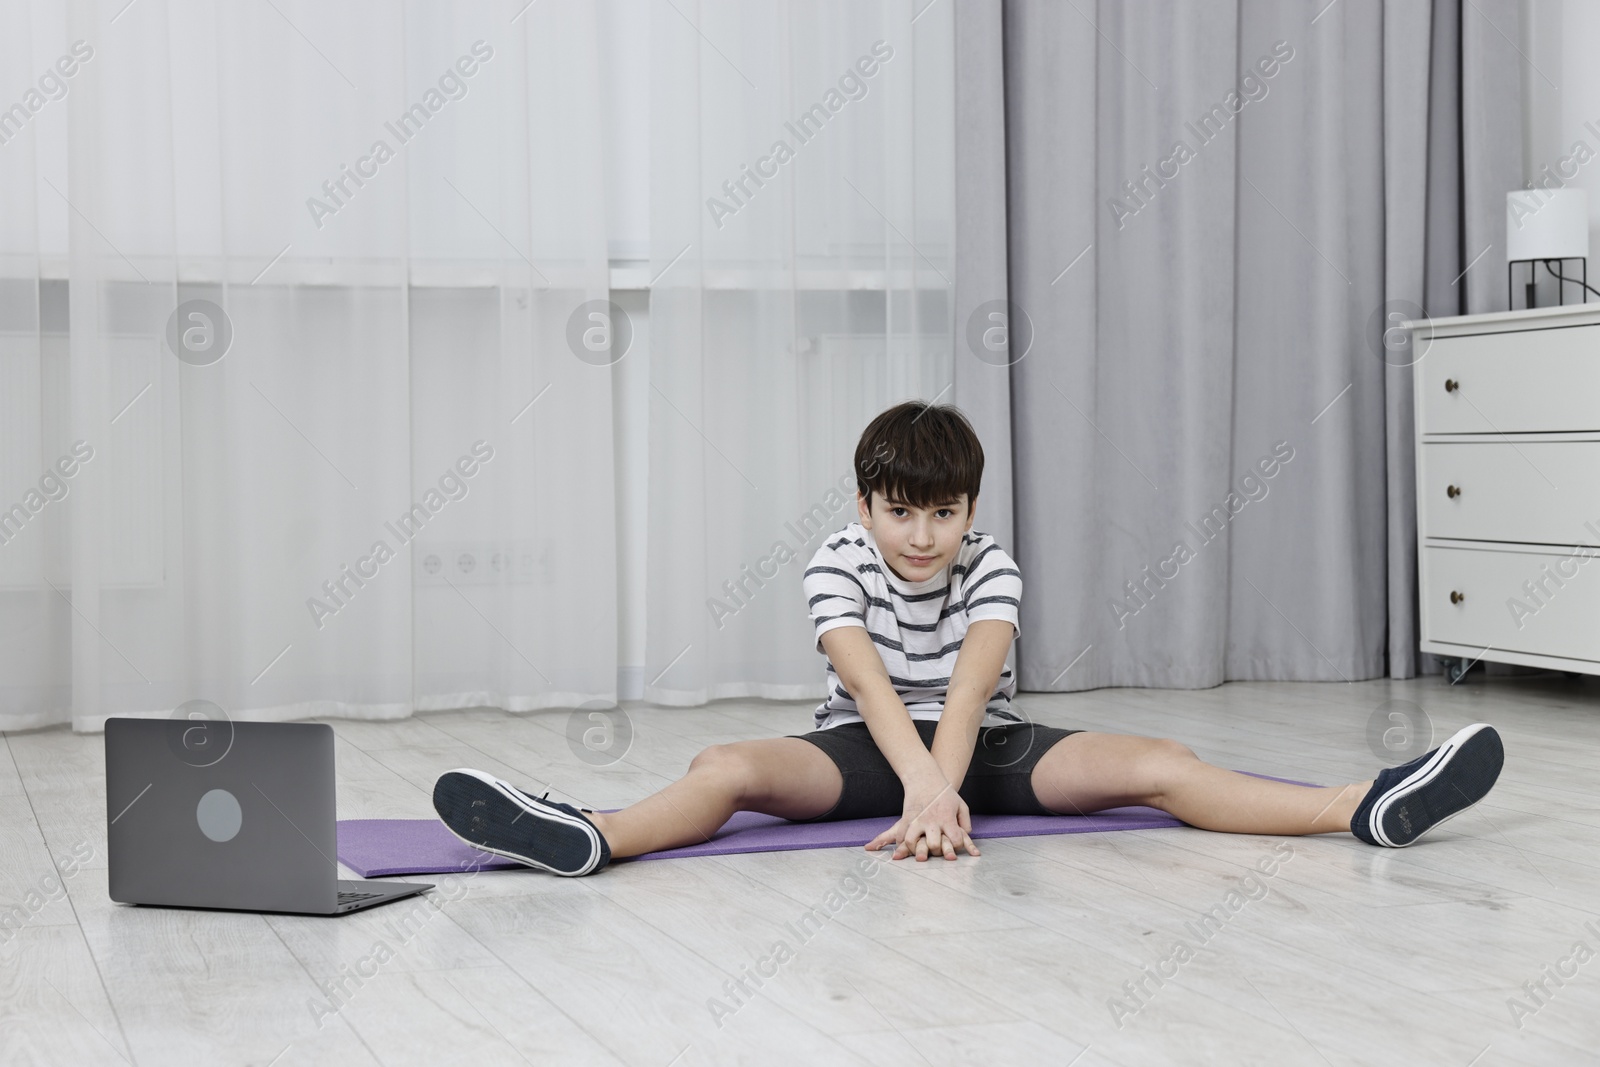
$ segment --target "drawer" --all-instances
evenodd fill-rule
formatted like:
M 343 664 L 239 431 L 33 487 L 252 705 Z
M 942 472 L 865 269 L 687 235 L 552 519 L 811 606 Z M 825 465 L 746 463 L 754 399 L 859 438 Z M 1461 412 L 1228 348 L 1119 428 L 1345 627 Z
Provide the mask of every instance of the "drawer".
M 1600 662 L 1600 561 L 1561 552 L 1533 552 L 1425 546 L 1420 567 L 1420 611 L 1423 640 L 1465 645 L 1473 655 L 1487 648 Z M 1461 595 L 1459 602 L 1451 602 L 1452 591 Z M 1531 595 L 1524 583 L 1533 584 Z
M 1600 325 L 1439 338 L 1434 339 L 1416 366 L 1415 384 L 1419 392 L 1420 434 L 1600 431 Z
M 1421 443 L 1418 494 L 1419 528 L 1423 536 L 1568 545 L 1580 542 L 1600 543 L 1600 441 L 1443 442 L 1430 440 Z

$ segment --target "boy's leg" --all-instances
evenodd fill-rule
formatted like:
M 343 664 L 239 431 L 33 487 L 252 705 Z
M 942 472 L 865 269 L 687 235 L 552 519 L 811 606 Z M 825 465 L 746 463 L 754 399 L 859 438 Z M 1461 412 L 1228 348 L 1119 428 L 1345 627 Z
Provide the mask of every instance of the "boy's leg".
M 842 774 L 829 756 L 813 743 L 790 736 L 713 745 L 695 756 L 684 777 L 629 807 L 610 813 L 591 813 L 587 816 L 604 836 L 614 859 L 705 841 L 737 810 L 749 810 L 791 819 L 805 819 L 826 813 L 838 802 L 843 786 Z
M 1144 805 L 1163 810 L 1191 825 L 1210 830 L 1254 834 L 1295 835 L 1349 831 L 1352 817 L 1373 781 L 1334 787 L 1310 788 L 1262 779 L 1206 764 L 1183 744 L 1171 740 L 1082 731 L 1056 742 L 1038 761 L 1030 781 L 1040 802 L 1050 810 L 1066 814 L 1087 813 L 1117 806 Z

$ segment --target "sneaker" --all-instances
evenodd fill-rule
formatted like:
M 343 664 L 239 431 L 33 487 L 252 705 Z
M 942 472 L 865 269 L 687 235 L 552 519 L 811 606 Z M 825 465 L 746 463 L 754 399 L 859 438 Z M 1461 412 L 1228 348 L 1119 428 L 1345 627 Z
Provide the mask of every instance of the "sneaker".
M 1381 771 L 1351 819 L 1351 833 L 1369 844 L 1391 847 L 1405 847 L 1445 821 L 1481 800 L 1492 789 L 1504 762 L 1503 744 L 1495 728 L 1480 722 L 1463 728 L 1447 740 L 1443 745 L 1407 763 Z
M 536 798 L 483 771 L 463 768 L 441 774 L 433 790 L 433 804 L 442 822 L 456 836 L 473 847 L 563 876 L 587 876 L 610 862 L 610 849 L 604 837 L 580 809 L 564 803 Z

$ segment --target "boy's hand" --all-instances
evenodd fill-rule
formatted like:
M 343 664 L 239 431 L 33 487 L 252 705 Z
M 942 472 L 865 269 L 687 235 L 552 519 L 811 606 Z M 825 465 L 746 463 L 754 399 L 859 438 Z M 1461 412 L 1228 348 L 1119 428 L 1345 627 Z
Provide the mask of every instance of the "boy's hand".
M 936 778 L 931 777 L 906 789 L 903 815 L 893 826 L 879 835 L 864 847 L 872 852 L 891 842 L 899 842 L 891 859 L 900 860 L 914 853 L 919 862 L 926 861 L 930 853 L 942 853 L 947 860 L 956 860 L 958 848 L 965 848 L 972 857 L 981 854 L 970 835 L 971 825 L 968 805 L 941 775 Z

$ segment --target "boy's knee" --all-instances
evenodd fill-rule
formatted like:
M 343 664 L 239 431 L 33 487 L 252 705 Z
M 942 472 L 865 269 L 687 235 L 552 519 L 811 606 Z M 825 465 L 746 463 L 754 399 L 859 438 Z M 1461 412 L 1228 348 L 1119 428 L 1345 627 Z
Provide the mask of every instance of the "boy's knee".
M 1174 776 L 1182 770 L 1185 765 L 1198 759 L 1190 747 L 1171 739 L 1149 739 L 1142 762 L 1144 772 L 1141 777 L 1146 781 L 1153 797 L 1159 798 L 1164 795 L 1173 782 Z
M 1184 744 L 1175 740 L 1167 738 L 1153 739 L 1153 750 L 1159 756 L 1166 759 L 1181 760 L 1192 760 L 1198 758 L 1191 748 Z
M 750 758 L 735 744 L 716 744 L 708 747 L 692 758 L 689 771 L 714 777 L 723 782 L 739 796 L 748 793 L 754 770 Z
M 1189 746 L 1168 737 L 1151 737 L 1144 753 L 1144 765 L 1158 789 L 1165 789 L 1171 773 L 1199 758 Z

